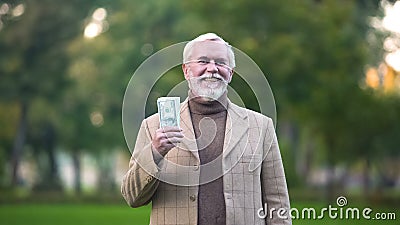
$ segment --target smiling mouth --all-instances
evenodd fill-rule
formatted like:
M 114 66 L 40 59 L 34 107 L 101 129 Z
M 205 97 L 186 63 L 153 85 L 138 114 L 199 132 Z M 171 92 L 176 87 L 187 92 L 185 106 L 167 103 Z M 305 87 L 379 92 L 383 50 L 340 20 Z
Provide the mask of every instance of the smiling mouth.
M 212 82 L 218 82 L 223 80 L 220 79 L 215 77 L 212 77 L 208 78 L 204 78 L 203 81 Z

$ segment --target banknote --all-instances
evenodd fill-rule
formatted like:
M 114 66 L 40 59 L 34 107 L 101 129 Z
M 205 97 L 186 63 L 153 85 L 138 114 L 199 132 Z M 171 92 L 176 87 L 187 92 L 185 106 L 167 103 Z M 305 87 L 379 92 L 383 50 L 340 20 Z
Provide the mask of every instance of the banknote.
M 180 125 L 180 97 L 161 97 L 157 99 L 158 112 L 160 117 L 160 127 L 171 126 L 175 126 L 179 127 Z

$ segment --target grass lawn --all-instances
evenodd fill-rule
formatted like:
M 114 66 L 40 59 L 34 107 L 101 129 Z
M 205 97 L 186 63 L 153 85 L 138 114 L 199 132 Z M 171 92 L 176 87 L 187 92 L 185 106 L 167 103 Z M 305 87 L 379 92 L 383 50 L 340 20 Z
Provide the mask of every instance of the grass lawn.
M 24 204 L 16 204 L 0 205 L 0 225 L 51 225 L 55 224 L 60 225 L 146 225 L 149 223 L 150 206 L 133 209 L 124 204 L 88 204 L 84 203 L 78 204 L 41 204 L 28 203 Z M 294 225 L 318 225 L 322 224 L 326 225 L 335 224 L 363 224 L 361 225 L 375 224 L 400 225 L 400 214 L 399 209 L 384 207 L 371 207 L 374 211 L 370 214 L 372 218 L 375 212 L 396 212 L 396 220 L 370 220 L 362 219 L 358 220 L 344 219 L 331 219 L 327 216 L 321 220 L 298 219 L 293 221 Z M 302 203 L 291 205 L 300 210 L 303 208 L 316 207 L 318 213 L 323 206 L 322 204 L 314 204 Z
M 0 205 L 0 224 L 3 225 L 149 225 L 150 206 L 134 209 L 124 204 L 119 205 L 93 204 L 34 204 L 31 203 L 27 204 L 22 204 Z

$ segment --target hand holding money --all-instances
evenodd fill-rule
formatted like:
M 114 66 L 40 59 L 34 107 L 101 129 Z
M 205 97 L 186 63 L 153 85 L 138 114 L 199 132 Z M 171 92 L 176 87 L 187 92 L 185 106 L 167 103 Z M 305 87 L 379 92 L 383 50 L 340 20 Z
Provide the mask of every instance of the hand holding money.
M 153 137 L 152 144 L 153 148 L 164 157 L 167 154 L 169 150 L 176 146 L 177 143 L 180 143 L 183 137 L 182 131 L 183 130 L 178 127 L 164 127 L 158 129 Z
M 180 97 L 162 97 L 157 100 L 158 111 L 160 118 L 160 129 L 158 129 L 153 137 L 152 144 L 153 148 L 163 156 L 165 156 L 171 148 L 175 147 L 178 142 L 179 144 L 183 137 L 182 131 L 179 127 L 180 117 Z

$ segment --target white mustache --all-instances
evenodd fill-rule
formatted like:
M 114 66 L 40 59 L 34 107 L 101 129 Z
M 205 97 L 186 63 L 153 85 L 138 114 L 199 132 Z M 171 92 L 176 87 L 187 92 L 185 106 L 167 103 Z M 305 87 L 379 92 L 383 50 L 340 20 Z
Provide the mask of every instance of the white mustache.
M 214 78 L 219 80 L 225 83 L 226 84 L 228 84 L 228 82 L 224 79 L 225 78 L 217 73 L 213 73 L 215 74 L 204 74 L 194 79 L 201 80 L 203 80 L 209 78 Z

